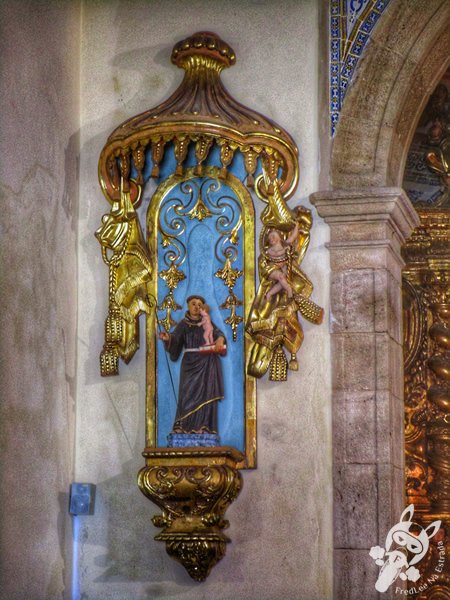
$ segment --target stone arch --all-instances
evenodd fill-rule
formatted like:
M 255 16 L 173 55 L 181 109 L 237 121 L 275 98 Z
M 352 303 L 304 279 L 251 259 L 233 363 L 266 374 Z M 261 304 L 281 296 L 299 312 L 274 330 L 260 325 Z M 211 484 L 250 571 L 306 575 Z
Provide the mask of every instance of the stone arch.
M 331 182 L 334 189 L 345 189 L 375 186 L 400 186 L 407 152 L 418 120 L 429 96 L 448 65 L 450 41 L 450 8 L 446 0 L 392 0 L 374 30 L 356 75 L 346 95 L 332 148 L 331 165 Z
M 330 323 L 332 359 L 334 533 L 334 597 L 342 600 L 379 598 L 374 586 L 379 569 L 369 555 L 371 546 L 384 546 L 386 533 L 399 517 L 404 505 L 403 408 L 401 298 L 402 244 L 419 222 L 418 216 L 401 186 L 408 149 L 418 121 L 429 96 L 447 67 L 450 43 L 450 8 L 446 0 L 392 0 L 373 32 L 345 99 L 331 149 L 329 181 L 330 191 L 313 194 L 311 200 L 330 227 L 330 260 L 331 264 Z

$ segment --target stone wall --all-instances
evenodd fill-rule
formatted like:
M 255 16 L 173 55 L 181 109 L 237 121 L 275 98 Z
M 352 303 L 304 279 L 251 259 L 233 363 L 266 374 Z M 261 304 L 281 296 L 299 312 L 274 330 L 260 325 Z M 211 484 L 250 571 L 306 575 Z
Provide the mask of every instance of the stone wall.
M 76 271 L 76 243 L 78 196 L 79 43 L 80 7 L 76 2 L 55 2 L 39 3 L 31 1 L 5 1 L 0 4 L 0 86 L 2 102 L 0 117 L 0 193 L 2 209 L 0 231 L 1 264 L 0 359 L 1 368 L 0 449 L 0 599 L 5 600 L 53 600 L 70 594 L 71 534 L 68 512 L 68 493 L 73 474 L 74 416 L 76 351 L 75 344 L 77 300 Z

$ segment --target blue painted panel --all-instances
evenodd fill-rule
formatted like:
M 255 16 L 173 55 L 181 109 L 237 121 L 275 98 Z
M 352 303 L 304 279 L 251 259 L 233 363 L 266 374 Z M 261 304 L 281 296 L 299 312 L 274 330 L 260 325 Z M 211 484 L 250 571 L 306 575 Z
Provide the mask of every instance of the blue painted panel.
M 183 318 L 186 311 L 186 298 L 194 293 L 203 296 L 210 306 L 212 322 L 226 335 L 228 352 L 221 360 L 224 378 L 225 397 L 219 404 L 218 414 L 220 443 L 245 451 L 245 368 L 244 345 L 244 321 L 238 327 L 237 340 L 233 341 L 231 327 L 224 322 L 231 312 L 227 309 L 219 309 L 229 292 L 223 281 L 214 274 L 223 266 L 224 256 L 216 246 L 220 236 L 217 232 L 217 219 L 225 215 L 231 218 L 230 206 L 234 207 L 235 213 L 233 223 L 237 220 L 240 203 L 238 196 L 223 181 L 202 177 L 196 177 L 174 187 L 161 203 L 160 220 L 165 215 L 168 222 L 175 217 L 183 222 L 184 232 L 176 238 L 183 244 L 187 255 L 174 261 L 187 277 L 180 282 L 174 293 L 175 300 L 182 308 L 172 313 L 172 317 L 178 322 Z M 181 357 L 173 363 L 164 350 L 162 342 L 157 342 L 157 401 L 158 405 L 157 444 L 161 447 L 167 446 L 167 436 L 171 432 L 176 412 Z M 178 213 L 187 212 L 194 206 L 200 189 L 204 200 L 211 212 L 219 213 L 201 221 L 177 215 L 174 210 L 175 204 Z M 176 164 L 173 153 L 173 149 L 169 147 L 160 170 L 159 181 L 163 181 L 174 172 Z M 238 151 L 229 170 L 243 182 L 246 176 L 242 155 Z M 234 245 L 237 257 L 232 267 L 243 271 L 243 229 L 241 225 L 238 242 Z M 163 248 L 160 232 L 158 238 L 158 272 L 168 268 L 167 253 L 170 247 Z M 158 303 L 160 303 L 169 291 L 163 279 L 158 276 Z M 212 150 L 206 164 L 220 166 L 219 149 L 216 145 Z M 244 277 L 239 277 L 233 290 L 239 299 L 243 299 L 244 289 Z M 187 167 L 196 165 L 193 146 L 183 166 Z M 238 307 L 237 314 L 243 316 L 243 307 Z M 149 177 L 150 167 L 146 167 L 145 178 Z M 166 316 L 163 311 L 158 311 L 159 318 Z M 195 190 L 193 198 L 189 192 L 189 187 Z M 234 246 L 227 241 L 226 247 Z

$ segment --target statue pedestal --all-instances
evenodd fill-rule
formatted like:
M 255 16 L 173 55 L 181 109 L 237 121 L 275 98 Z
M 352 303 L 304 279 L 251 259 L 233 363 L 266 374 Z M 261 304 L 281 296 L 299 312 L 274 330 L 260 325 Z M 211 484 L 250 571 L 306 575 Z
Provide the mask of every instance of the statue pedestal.
M 218 434 L 206 433 L 170 433 L 167 437 L 169 448 L 181 448 L 204 447 L 216 447 L 220 446 L 220 439 Z
M 138 475 L 138 486 L 144 494 L 162 509 L 162 514 L 154 516 L 152 520 L 153 524 L 164 529 L 155 539 L 165 541 L 168 554 L 183 564 L 191 577 L 198 581 L 204 581 L 213 567 L 225 554 L 226 545 L 230 540 L 222 531 L 230 525 L 224 517 L 227 508 L 238 495 L 242 486 L 242 478 L 236 466 L 243 461 L 243 455 L 232 447 L 217 447 L 212 448 L 170 448 L 164 449 L 146 448 L 142 454 L 146 459 L 146 466 L 141 469 Z

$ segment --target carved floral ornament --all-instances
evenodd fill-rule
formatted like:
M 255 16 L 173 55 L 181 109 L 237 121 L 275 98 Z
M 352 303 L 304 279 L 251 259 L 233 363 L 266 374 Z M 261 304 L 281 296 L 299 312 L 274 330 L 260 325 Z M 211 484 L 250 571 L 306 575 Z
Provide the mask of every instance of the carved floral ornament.
M 438 541 L 449 549 L 450 497 L 450 189 L 450 131 L 448 91 L 441 82 L 432 95 L 421 118 L 424 123 L 429 125 L 426 132 L 429 147 L 424 154 L 425 163 L 431 171 L 439 175 L 442 187 L 434 202 L 416 201 L 415 205 L 421 222 L 401 249 L 406 264 L 403 273 L 404 381 L 405 413 L 405 468 L 407 501 L 416 507 L 419 522 L 427 525 L 437 517 L 443 523 L 436 540 L 431 546 L 429 556 L 422 573 L 423 580 L 433 582 L 422 598 L 447 598 L 450 587 L 450 576 L 447 568 L 435 571 L 439 555 Z
M 220 80 L 221 71 L 236 62 L 232 48 L 212 32 L 199 32 L 175 45 L 171 61 L 186 72 L 182 83 L 167 101 L 121 124 L 109 137 L 99 159 L 99 182 L 111 208 L 96 233 L 109 274 L 109 308 L 105 326 L 105 341 L 100 361 L 102 375 L 118 375 L 119 359 L 129 362 L 139 346 L 139 315 L 146 313 L 147 390 L 145 467 L 139 473 L 139 489 L 163 510 L 152 522 L 164 530 L 156 539 L 165 540 L 168 553 L 182 563 L 193 578 L 202 581 L 225 552 L 225 509 L 238 496 L 242 483 L 239 469 L 256 467 L 256 379 L 268 374 L 273 381 L 286 381 L 288 369 L 298 371 L 296 354 L 303 341 L 302 317 L 318 325 L 324 312 L 310 298 L 314 286 L 299 267 L 308 246 L 313 217 L 305 207 L 288 208 L 287 202 L 298 184 L 298 150 L 289 134 L 269 119 L 232 99 Z M 148 202 L 145 236 L 137 210 L 144 202 L 145 184 L 153 177 L 159 185 Z M 250 189 L 263 204 L 259 246 L 256 250 L 254 201 Z M 258 286 L 255 292 L 255 253 L 258 249 Z M 167 356 L 178 365 L 174 376 Z M 187 302 L 188 310 L 183 318 L 182 305 Z M 175 395 L 176 410 L 169 405 Z M 173 380 L 179 380 L 178 395 Z

